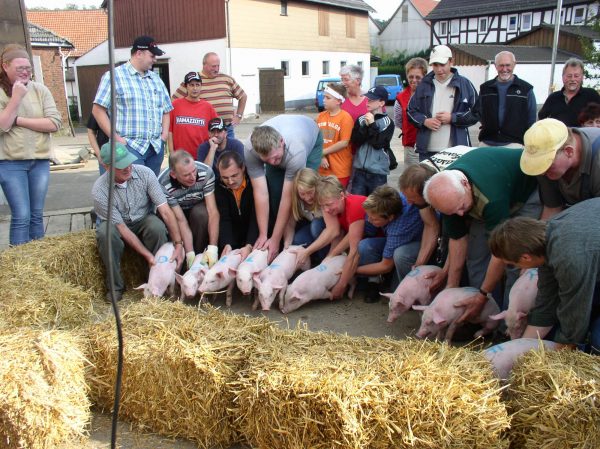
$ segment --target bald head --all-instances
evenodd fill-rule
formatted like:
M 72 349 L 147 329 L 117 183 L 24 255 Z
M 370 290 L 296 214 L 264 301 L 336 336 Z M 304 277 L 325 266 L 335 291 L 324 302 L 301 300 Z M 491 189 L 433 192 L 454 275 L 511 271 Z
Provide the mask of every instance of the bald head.
M 436 174 L 425 183 L 423 194 L 425 199 L 433 208 L 446 215 L 464 215 L 473 207 L 472 190 L 469 181 L 461 171 L 455 170 L 447 170 Z

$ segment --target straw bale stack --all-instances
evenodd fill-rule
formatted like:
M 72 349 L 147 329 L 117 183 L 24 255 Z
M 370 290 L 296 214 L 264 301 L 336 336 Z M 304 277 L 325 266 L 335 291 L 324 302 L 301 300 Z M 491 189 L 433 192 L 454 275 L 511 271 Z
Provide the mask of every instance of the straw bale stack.
M 200 310 L 181 304 L 150 298 L 123 308 L 122 317 L 125 346 L 125 355 L 121 407 L 121 417 L 162 435 L 191 439 L 203 447 L 219 446 L 228 447 L 240 439 L 230 412 L 233 398 L 227 386 L 234 378 L 256 346 L 261 334 L 272 325 L 265 319 L 253 319 L 231 314 L 225 314 L 207 305 Z M 108 321 L 89 327 L 89 357 L 94 366 L 88 376 L 93 402 L 110 411 L 112 405 L 117 357 L 116 331 L 113 323 Z
M 81 338 L 72 333 L 64 331 L 41 331 L 30 329 L 19 329 L 9 332 L 5 329 L 0 335 L 0 352 L 2 356 L 0 363 L 0 448 L 42 449 L 54 449 L 60 447 L 80 447 L 90 421 L 90 405 L 87 395 L 88 389 L 85 382 L 85 360 L 81 351 L 82 345 Z
M 0 304 L 0 315 L 4 318 L 0 326 L 32 326 L 44 328 L 55 328 L 72 329 L 87 324 L 98 316 L 105 315 L 108 307 L 104 302 L 104 286 L 105 272 L 97 250 L 94 231 L 85 231 L 56 237 L 50 237 L 8 249 L 0 253 L 0 290 L 2 297 Z M 145 261 L 131 251 L 125 251 L 122 267 L 127 284 L 131 286 L 136 286 L 144 282 L 147 277 L 148 269 Z
M 510 433 L 514 448 L 557 449 L 595 449 L 600 447 L 600 358 L 577 351 L 542 351 L 531 351 L 518 359 L 512 371 L 508 393 L 508 408 L 513 413 Z
M 314 449 L 349 448 L 505 448 L 508 444 L 502 433 L 509 425 L 508 414 L 500 399 L 500 389 L 486 361 L 473 351 L 430 342 L 407 341 L 399 342 L 383 339 L 355 338 L 331 334 L 319 334 L 298 330 L 271 332 L 248 360 L 248 366 L 231 386 L 236 394 L 234 413 L 239 416 L 241 431 L 251 445 L 258 448 Z

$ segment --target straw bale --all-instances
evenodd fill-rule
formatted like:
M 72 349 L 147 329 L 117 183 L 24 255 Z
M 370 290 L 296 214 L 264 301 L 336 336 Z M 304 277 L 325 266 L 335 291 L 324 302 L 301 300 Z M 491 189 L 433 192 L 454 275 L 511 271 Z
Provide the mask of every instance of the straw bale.
M 121 418 L 136 423 L 141 427 L 166 436 L 181 437 L 196 441 L 201 447 L 228 447 L 240 439 L 230 412 L 233 398 L 227 386 L 234 378 L 256 346 L 261 333 L 272 326 L 267 319 L 252 319 L 219 311 L 206 305 L 200 310 L 179 303 L 173 303 L 154 298 L 149 298 L 121 309 L 125 345 L 124 370 L 120 414 Z M 92 400 L 101 407 L 111 410 L 116 372 L 117 343 L 114 323 L 107 321 L 90 327 L 89 357 L 94 366 L 88 376 Z
M 556 449 L 595 449 L 600 447 L 600 358 L 577 351 L 547 351 L 532 351 L 519 358 L 512 371 L 508 393 L 508 409 L 513 413 L 510 433 L 514 448 Z
M 236 395 L 234 412 L 239 418 L 241 431 L 251 446 L 259 448 L 313 449 L 350 448 L 505 448 L 508 444 L 502 433 L 510 425 L 505 407 L 500 400 L 500 388 L 487 363 L 479 354 L 464 348 L 454 348 L 439 343 L 351 337 L 295 330 L 291 331 L 275 331 L 263 336 L 263 342 L 249 358 L 247 367 L 231 386 Z
M 2 356 L 0 363 L 0 448 L 30 448 L 51 449 L 68 446 L 77 447 L 85 438 L 90 419 L 90 403 L 88 399 L 84 373 L 85 360 L 81 350 L 83 346 L 81 337 L 67 331 L 42 331 L 30 329 L 20 329 L 9 331 L 5 328 L 0 335 L 0 352 Z
M 104 285 L 105 271 L 97 250 L 94 232 L 89 230 L 55 237 L 49 237 L 5 250 L 0 255 L 0 290 L 2 297 L 0 304 L 0 314 L 4 317 L 0 326 L 32 326 L 44 328 L 72 329 L 89 323 L 106 314 L 109 308 L 104 302 L 105 289 Z M 122 268 L 127 285 L 136 286 L 144 282 L 147 277 L 148 269 L 144 260 L 131 250 L 126 250 L 123 257 Z

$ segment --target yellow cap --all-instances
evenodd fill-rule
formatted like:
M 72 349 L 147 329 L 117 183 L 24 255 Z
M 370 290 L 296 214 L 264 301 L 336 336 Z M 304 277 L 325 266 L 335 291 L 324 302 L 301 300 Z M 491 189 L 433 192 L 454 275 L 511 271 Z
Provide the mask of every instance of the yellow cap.
M 520 165 L 522 171 L 527 175 L 536 176 L 545 173 L 553 163 L 557 150 L 563 146 L 568 137 L 568 128 L 563 122 L 550 118 L 546 118 L 535 123 L 524 133 L 524 150 L 521 156 Z

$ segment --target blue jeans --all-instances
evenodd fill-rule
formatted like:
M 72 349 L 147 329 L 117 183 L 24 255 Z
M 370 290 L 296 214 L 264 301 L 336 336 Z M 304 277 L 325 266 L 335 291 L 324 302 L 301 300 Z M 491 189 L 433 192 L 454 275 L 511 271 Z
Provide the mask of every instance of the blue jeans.
M 380 262 L 381 261 L 386 241 L 386 237 L 374 237 L 372 238 L 366 238 L 360 241 L 358 246 L 359 260 L 358 266 L 367 265 Z M 378 277 L 374 276 L 369 278 L 370 281 L 375 282 L 379 282 Z
M 227 125 L 225 125 L 225 128 L 227 132 L 227 137 L 228 139 L 232 139 L 235 138 L 234 126 L 231 124 Z
M 352 177 L 350 193 L 354 194 L 367 196 L 371 193 L 378 187 L 387 183 L 387 175 L 377 174 L 370 173 L 361 169 L 355 169 Z
M 303 220 L 297 224 L 292 243 L 294 245 L 303 245 L 308 246 L 314 242 L 325 228 L 325 224 L 324 219 L 322 217 L 314 219 L 310 222 Z M 325 258 L 329 250 L 329 244 L 326 247 L 322 248 L 315 253 L 316 259 L 320 261 Z
M 147 151 L 143 155 L 135 150 L 134 150 L 128 146 L 127 148 L 130 153 L 137 157 L 137 160 L 133 162 L 134 164 L 143 165 L 153 170 L 157 177 L 159 175 L 161 166 L 164 158 L 164 152 L 165 144 L 163 141 L 159 152 L 157 153 L 152 145 L 150 145 Z
M 420 249 L 421 243 L 419 240 L 414 242 L 410 242 L 395 249 L 393 257 L 396 270 L 397 281 L 398 285 L 412 269 L 412 267 L 416 261 Z M 393 288 L 397 288 L 396 282 L 394 282 Z
M 9 240 L 11 245 L 17 245 L 26 243 L 34 239 L 38 239 L 44 237 L 43 213 L 45 200 L 48 189 L 49 177 L 49 159 L 33 159 L 31 160 L 17 160 L 13 161 L 5 160 L 0 160 L 0 184 L 10 207 L 11 213 L 10 235 Z

